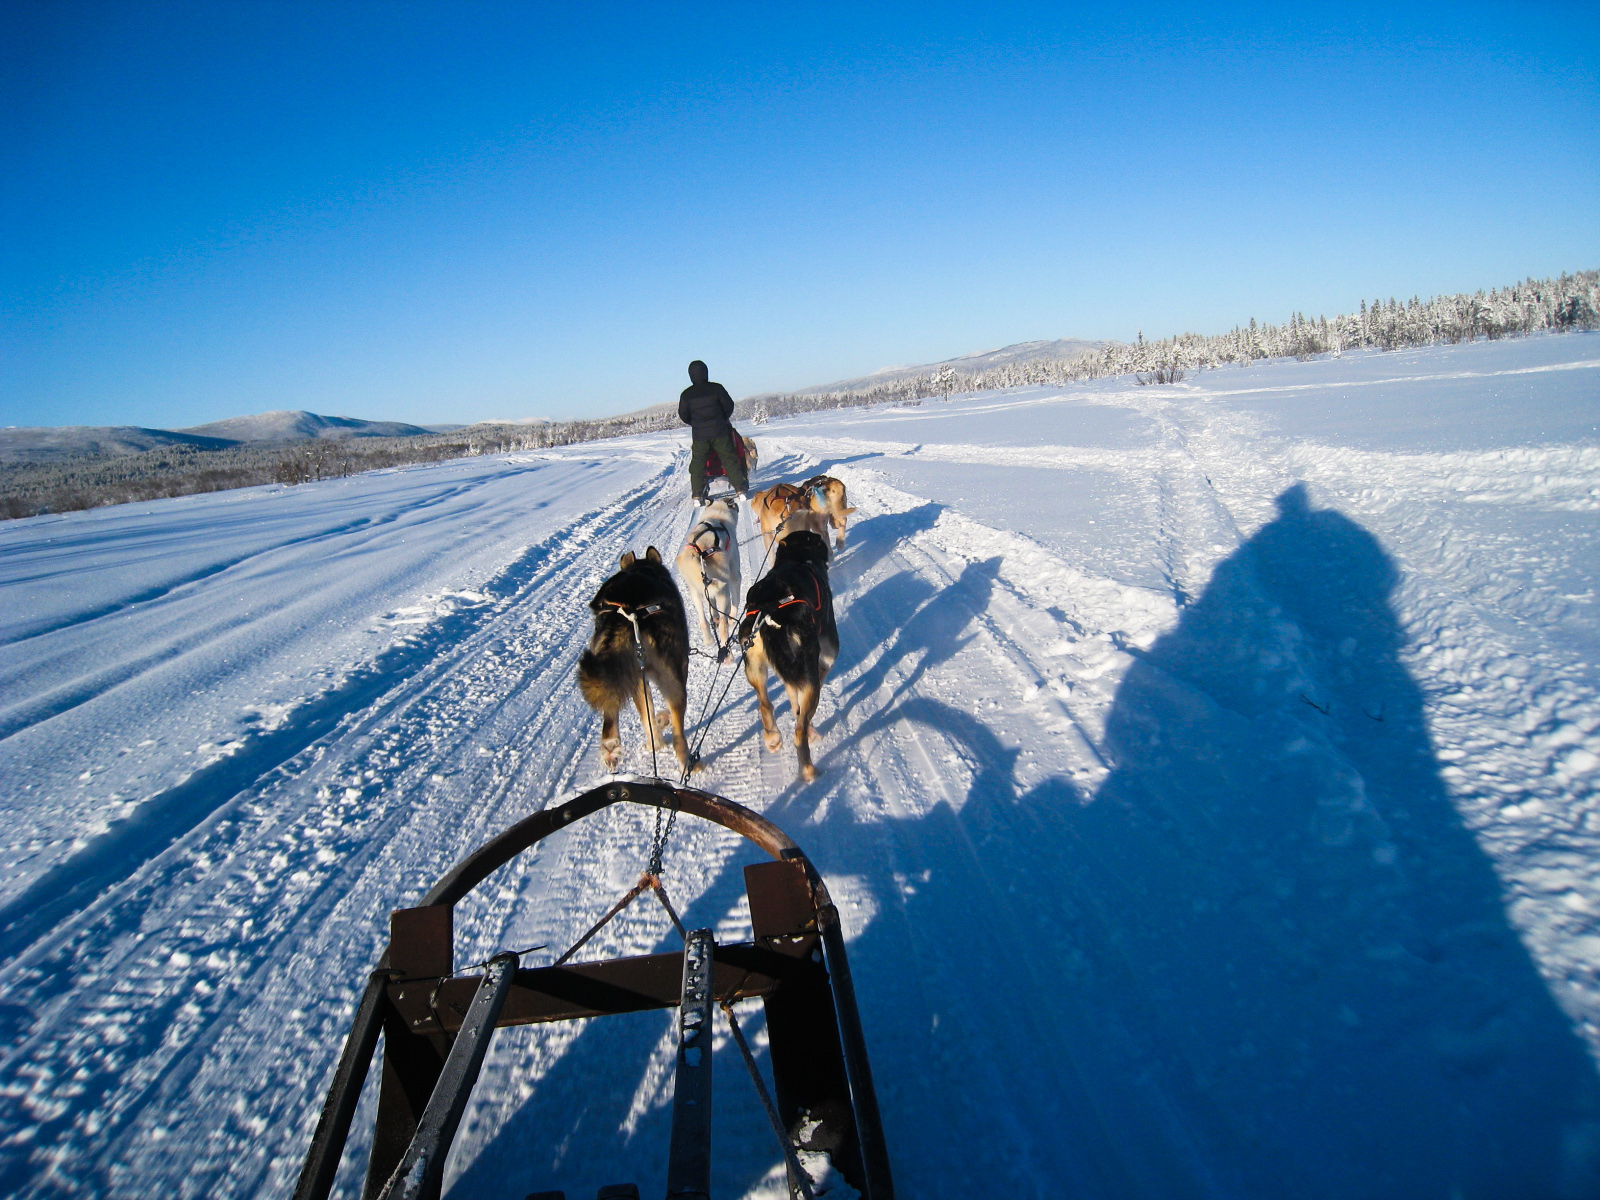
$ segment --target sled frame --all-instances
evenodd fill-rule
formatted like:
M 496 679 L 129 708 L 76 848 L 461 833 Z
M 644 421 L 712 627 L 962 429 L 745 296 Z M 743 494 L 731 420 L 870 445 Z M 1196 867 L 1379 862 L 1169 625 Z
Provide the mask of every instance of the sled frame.
M 728 477 L 726 464 L 722 462 L 720 453 L 714 449 L 708 449 L 705 461 L 707 487 L 712 479 Z M 745 441 L 735 428 L 730 437 L 741 466 L 748 478 L 749 462 Z
M 631 803 L 675 810 L 728 828 L 764 849 L 773 860 L 745 867 L 754 941 L 711 947 L 710 999 L 719 1002 L 758 997 L 764 1002 L 778 1111 L 792 1139 L 806 1125 L 812 1132 L 806 1148 L 827 1149 L 836 1170 L 868 1200 L 893 1200 L 892 1176 L 861 1021 L 837 910 L 817 869 L 786 833 L 757 813 L 720 796 L 654 779 L 615 780 L 525 818 L 462 859 L 415 907 L 392 913 L 390 946 L 366 981 L 295 1192 L 295 1200 L 327 1200 L 381 1033 L 384 1041 L 377 1116 L 363 1197 L 376 1200 L 412 1145 L 458 1034 L 474 1007 L 487 975 L 453 973 L 453 907 L 500 867 L 553 833 L 612 804 Z M 497 1028 L 680 1006 L 685 955 L 677 952 L 511 971 L 483 1039 Z M 434 1149 L 441 1174 L 449 1139 Z M 420 1200 L 437 1200 L 437 1182 Z M 471 1089 L 457 1078 L 443 1086 Z

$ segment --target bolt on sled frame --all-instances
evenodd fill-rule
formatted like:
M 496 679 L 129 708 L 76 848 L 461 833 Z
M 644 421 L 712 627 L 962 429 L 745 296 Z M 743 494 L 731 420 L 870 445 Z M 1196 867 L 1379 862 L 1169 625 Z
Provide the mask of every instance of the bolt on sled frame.
M 376 1124 L 363 1194 L 365 1200 L 438 1200 L 446 1157 L 495 1028 L 678 1007 L 678 1048 L 667 1195 L 705 1200 L 710 1190 L 711 1040 L 693 1045 L 710 1027 L 714 1002 L 723 1006 L 773 1123 L 780 1126 L 791 1195 L 813 1195 L 793 1147 L 827 1150 L 834 1167 L 867 1200 L 894 1200 L 890 1166 L 838 913 L 814 865 L 784 832 L 756 812 L 716 795 L 655 780 L 613 781 L 524 819 L 461 860 L 418 905 L 392 913 L 390 947 L 368 977 L 298 1184 L 295 1200 L 327 1200 L 380 1033 L 384 1041 Z M 599 925 L 550 967 L 521 968 L 516 953 L 496 954 L 481 975 L 453 973 L 453 906 L 498 868 L 550 834 L 615 803 L 633 803 L 686 813 L 726 827 L 765 849 L 774 859 L 744 868 L 754 941 L 717 946 L 709 930 L 685 931 L 685 951 L 580 963 L 566 962 Z M 762 997 L 777 1101 L 772 1104 L 731 1011 L 733 1000 Z M 655 888 L 677 924 L 658 879 L 647 873 L 601 924 L 648 885 Z

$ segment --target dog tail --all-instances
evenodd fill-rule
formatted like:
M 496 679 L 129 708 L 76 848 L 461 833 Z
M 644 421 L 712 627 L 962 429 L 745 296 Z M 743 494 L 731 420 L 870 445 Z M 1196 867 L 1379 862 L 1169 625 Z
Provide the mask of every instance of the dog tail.
M 579 658 L 578 671 L 580 689 L 586 701 L 592 708 L 601 711 L 617 708 L 630 701 L 639 684 L 638 660 L 631 654 L 596 655 L 592 650 L 586 649 Z

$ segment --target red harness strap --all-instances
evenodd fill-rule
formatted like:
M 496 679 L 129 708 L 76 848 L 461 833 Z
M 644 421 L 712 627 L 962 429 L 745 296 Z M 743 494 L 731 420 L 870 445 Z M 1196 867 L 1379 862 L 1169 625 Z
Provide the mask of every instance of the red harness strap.
M 814 612 L 821 613 L 821 603 L 820 580 L 815 570 L 810 570 L 817 595 L 815 601 L 795 596 L 792 592 L 781 601 L 773 607 L 779 609 L 796 604 L 806 604 L 813 608 Z M 751 608 L 746 611 L 746 617 L 758 614 L 764 610 L 757 608 Z

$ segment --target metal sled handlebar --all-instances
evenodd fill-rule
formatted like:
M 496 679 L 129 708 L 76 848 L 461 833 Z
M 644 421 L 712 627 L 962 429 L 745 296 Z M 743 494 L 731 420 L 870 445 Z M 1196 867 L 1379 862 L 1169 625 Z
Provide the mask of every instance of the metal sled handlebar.
M 814 887 L 826 898 L 826 888 L 797 845 L 785 832 L 759 814 L 725 798 L 694 789 L 670 786 L 658 781 L 609 782 L 555 808 L 538 811 L 491 840 L 456 865 L 425 897 L 421 906 L 455 905 L 497 868 L 551 834 L 614 803 L 627 802 L 664 808 L 673 808 L 726 827 L 760 846 L 776 859 L 797 858 L 805 862 Z
M 728 828 L 763 848 L 775 861 L 745 868 L 755 942 L 711 948 L 706 1003 L 761 996 L 766 1007 L 771 1062 L 784 1121 L 792 1129 L 810 1120 L 840 1171 L 869 1200 L 893 1200 L 893 1184 L 873 1081 L 839 918 L 820 874 L 791 837 L 759 814 L 720 796 L 655 780 L 613 781 L 518 822 L 459 862 L 416 907 L 392 913 L 390 946 L 368 980 L 341 1055 L 295 1194 L 296 1200 L 327 1200 L 381 1031 L 385 1036 L 380 1097 L 365 1196 L 377 1197 L 424 1147 L 428 1156 L 426 1185 L 414 1193 L 421 1200 L 437 1198 L 444 1157 L 493 1027 L 679 1006 L 685 962 L 681 953 L 524 969 L 498 955 L 485 976 L 453 976 L 452 907 L 497 869 L 553 833 L 616 802 L 671 808 Z

